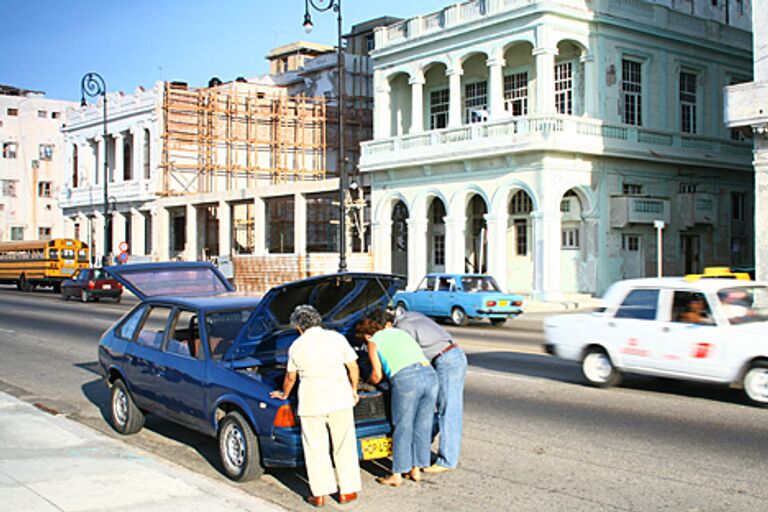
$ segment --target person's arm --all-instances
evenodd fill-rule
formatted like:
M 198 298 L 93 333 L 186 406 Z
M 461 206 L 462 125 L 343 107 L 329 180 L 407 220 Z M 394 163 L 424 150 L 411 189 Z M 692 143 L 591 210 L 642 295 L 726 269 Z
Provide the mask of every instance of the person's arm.
M 290 371 L 286 373 L 283 384 L 283 391 L 274 391 L 270 392 L 270 397 L 277 398 L 282 400 L 286 400 L 290 394 L 296 382 L 297 378 L 297 372 L 293 371 Z
M 355 404 L 357 404 L 359 397 L 357 391 L 359 379 L 359 368 L 356 361 L 352 361 L 344 364 L 347 368 L 348 376 L 352 390 Z
M 370 384 L 377 384 L 382 381 L 383 376 L 382 365 L 377 351 L 376 344 L 368 339 L 367 343 L 370 362 L 371 362 L 372 370 L 369 380 Z

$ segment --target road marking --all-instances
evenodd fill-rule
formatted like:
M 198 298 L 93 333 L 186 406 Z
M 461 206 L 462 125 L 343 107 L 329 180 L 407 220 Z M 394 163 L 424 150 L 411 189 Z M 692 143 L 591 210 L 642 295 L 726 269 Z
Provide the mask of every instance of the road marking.
M 468 374 L 472 375 L 476 375 L 484 377 L 488 377 L 497 378 L 508 380 L 519 381 L 534 382 L 542 379 L 527 376 L 511 375 L 504 373 L 489 372 L 483 371 L 468 370 Z
M 12 334 L 16 334 L 17 333 L 13 330 L 9 329 L 0 328 L 0 332 Z

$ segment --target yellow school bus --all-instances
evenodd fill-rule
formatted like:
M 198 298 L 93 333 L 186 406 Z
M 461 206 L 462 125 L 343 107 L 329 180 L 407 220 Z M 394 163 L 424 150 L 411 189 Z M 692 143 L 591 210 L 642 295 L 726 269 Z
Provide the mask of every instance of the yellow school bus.
M 15 284 L 20 291 L 28 291 L 37 286 L 53 287 L 58 293 L 62 281 L 71 277 L 78 269 L 89 267 L 89 249 L 86 243 L 73 239 L 53 239 L 49 240 L 6 242 L 0 243 L 0 284 Z

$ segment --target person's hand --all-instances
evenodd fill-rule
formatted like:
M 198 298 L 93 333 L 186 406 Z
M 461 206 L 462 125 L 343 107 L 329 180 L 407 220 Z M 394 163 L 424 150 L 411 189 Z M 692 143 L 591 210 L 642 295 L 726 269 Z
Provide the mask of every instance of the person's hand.
M 353 391 L 353 396 L 354 404 L 357 405 L 359 401 L 359 397 L 360 398 L 357 392 L 355 391 Z
M 287 398 L 286 394 L 282 391 L 274 391 L 270 392 L 270 397 L 282 400 L 286 400 Z

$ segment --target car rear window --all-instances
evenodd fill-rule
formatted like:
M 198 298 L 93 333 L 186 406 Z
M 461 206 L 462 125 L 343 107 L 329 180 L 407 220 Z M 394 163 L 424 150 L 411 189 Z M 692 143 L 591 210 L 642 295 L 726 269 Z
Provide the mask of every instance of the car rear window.
M 646 320 L 654 320 L 656 317 L 659 293 L 659 289 L 637 289 L 630 292 L 626 297 L 617 311 L 615 317 L 618 318 L 624 318 Z

